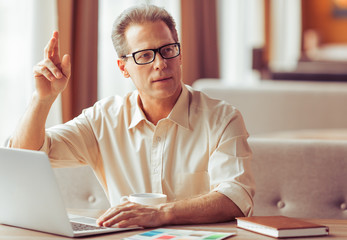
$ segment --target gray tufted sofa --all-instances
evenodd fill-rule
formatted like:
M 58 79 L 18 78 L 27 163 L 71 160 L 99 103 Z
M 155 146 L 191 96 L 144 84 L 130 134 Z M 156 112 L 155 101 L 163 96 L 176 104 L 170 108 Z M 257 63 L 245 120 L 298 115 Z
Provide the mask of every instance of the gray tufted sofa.
M 324 218 L 347 219 L 347 141 L 330 141 L 301 139 L 297 140 L 269 138 L 254 138 L 250 137 L 249 142 L 253 152 L 253 172 L 256 183 L 256 194 L 254 198 L 254 215 L 280 215 L 310 218 Z M 88 208 L 105 209 L 109 207 L 106 196 L 91 170 L 87 167 L 69 169 L 54 169 L 68 208 Z
M 281 215 L 312 218 L 347 218 L 347 141 L 337 141 L 329 140 L 263 137 L 270 133 L 284 131 L 293 131 L 305 129 L 347 129 L 347 83 L 320 83 L 283 81 L 279 82 L 264 82 L 255 86 L 229 87 L 221 85 L 218 81 L 209 79 L 198 81 L 193 85 L 213 97 L 225 100 L 240 109 L 244 117 L 247 128 L 251 135 L 249 143 L 253 151 L 253 169 L 256 182 L 256 190 L 254 215 Z M 108 208 L 109 204 L 105 194 L 89 167 L 72 169 L 54 169 L 68 208 Z

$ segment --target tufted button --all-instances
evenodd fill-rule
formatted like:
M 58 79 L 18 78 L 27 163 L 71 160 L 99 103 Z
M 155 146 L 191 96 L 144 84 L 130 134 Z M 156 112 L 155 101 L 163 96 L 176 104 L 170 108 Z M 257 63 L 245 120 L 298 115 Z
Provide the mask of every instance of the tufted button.
M 340 206 L 341 211 L 342 210 L 346 210 L 347 208 L 347 204 L 345 203 L 341 203 Z
M 88 202 L 91 203 L 95 203 L 96 199 L 95 197 L 91 195 L 91 196 L 88 197 Z
M 278 201 L 277 203 L 277 207 L 280 208 L 284 208 L 285 207 L 285 203 L 282 201 Z

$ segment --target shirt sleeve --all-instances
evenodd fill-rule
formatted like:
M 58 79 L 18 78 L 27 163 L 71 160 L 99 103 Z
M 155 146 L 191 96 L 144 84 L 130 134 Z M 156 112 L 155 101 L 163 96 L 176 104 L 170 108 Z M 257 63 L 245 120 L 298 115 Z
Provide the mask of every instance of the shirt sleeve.
M 40 150 L 47 153 L 53 167 L 72 167 L 89 164 L 93 167 L 99 155 L 98 144 L 92 128 L 88 119 L 85 111 L 91 111 L 91 108 L 83 111 L 81 115 L 66 123 L 55 126 L 46 130 L 46 134 L 44 143 Z
M 236 109 L 235 114 L 227 124 L 221 134 L 216 148 L 210 156 L 209 165 L 209 169 L 211 185 L 212 190 L 222 193 L 234 202 L 238 206 L 245 216 L 251 216 L 253 211 L 253 199 L 255 186 L 252 173 L 251 172 L 251 165 L 252 153 L 247 141 L 248 137 L 248 134 L 241 115 Z

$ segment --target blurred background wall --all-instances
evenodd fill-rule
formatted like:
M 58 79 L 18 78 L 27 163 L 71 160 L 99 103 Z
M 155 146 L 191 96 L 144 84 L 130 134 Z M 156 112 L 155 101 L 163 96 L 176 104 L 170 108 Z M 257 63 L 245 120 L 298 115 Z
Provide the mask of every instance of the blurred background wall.
M 110 36 L 113 21 L 124 9 L 135 4 L 152 3 L 166 8 L 175 18 L 182 45 L 183 65 L 183 81 L 190 85 L 198 79 L 215 78 L 227 85 L 252 85 L 264 80 L 279 80 L 283 79 L 300 80 L 307 78 L 314 81 L 319 80 L 319 76 L 330 70 L 331 80 L 346 80 L 347 44 L 347 0 L 169 0 L 11 0 L 0 0 L 0 88 L 0 143 L 4 142 L 12 132 L 30 100 L 34 87 L 32 68 L 43 56 L 43 49 L 55 29 L 59 29 L 61 40 L 61 55 L 68 53 L 72 55 L 73 73 L 69 85 L 62 95 L 61 99 L 57 100 L 48 120 L 47 127 L 59 123 L 68 121 L 79 114 L 81 110 L 94 104 L 97 100 L 114 94 L 123 95 L 135 88 L 130 80 L 122 77 L 116 63 L 117 56 L 113 48 Z

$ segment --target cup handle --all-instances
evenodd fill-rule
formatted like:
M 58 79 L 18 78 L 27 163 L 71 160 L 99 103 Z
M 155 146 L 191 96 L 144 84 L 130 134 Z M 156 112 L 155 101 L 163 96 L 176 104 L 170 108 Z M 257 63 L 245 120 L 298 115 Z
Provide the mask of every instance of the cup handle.
M 123 196 L 120 198 L 120 202 L 121 204 L 125 202 L 129 201 L 129 200 L 128 196 Z

